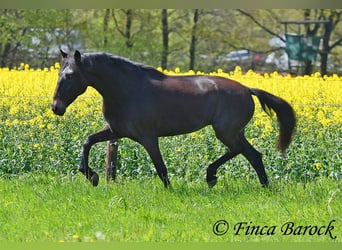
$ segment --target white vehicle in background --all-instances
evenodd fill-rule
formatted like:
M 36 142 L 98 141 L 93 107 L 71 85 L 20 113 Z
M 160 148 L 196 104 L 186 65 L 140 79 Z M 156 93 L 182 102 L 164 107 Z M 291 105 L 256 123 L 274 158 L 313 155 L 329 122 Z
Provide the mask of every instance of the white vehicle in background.
M 249 51 L 247 50 L 235 50 L 237 51 L 232 51 L 227 54 L 223 59 L 224 61 L 228 61 L 241 62 L 249 59 Z

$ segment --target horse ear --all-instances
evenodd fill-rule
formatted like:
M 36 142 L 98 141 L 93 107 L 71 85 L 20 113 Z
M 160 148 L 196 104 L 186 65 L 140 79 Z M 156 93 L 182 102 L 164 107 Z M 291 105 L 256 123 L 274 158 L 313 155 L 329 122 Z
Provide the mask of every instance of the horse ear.
M 61 49 L 60 48 L 60 52 L 63 59 L 67 58 L 67 53 L 66 53 Z
M 77 49 L 74 54 L 75 61 L 76 63 L 80 63 L 81 61 L 81 54 Z

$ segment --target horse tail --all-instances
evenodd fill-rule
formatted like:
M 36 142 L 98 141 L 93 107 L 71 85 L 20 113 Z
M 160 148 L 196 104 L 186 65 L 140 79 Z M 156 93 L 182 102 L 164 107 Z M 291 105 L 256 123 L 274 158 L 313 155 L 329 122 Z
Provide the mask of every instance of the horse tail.
M 275 111 L 279 125 L 279 134 L 277 143 L 276 147 L 284 156 L 285 150 L 289 145 L 296 126 L 296 120 L 294 111 L 290 104 L 281 98 L 273 95 L 265 91 L 254 88 L 250 89 L 251 94 L 257 96 L 262 107 L 265 112 L 270 116 L 272 115 L 271 112 L 273 110 Z

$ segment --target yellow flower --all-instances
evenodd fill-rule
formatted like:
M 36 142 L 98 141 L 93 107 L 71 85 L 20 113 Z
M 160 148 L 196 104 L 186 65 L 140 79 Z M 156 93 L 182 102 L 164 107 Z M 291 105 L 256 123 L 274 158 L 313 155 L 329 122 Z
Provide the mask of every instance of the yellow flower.
M 58 62 L 56 62 L 54 66 L 55 68 L 55 69 L 59 70 L 60 68 L 60 63 Z
M 12 121 L 11 124 L 11 125 L 15 126 L 20 124 L 20 121 L 17 119 L 16 119 Z
M 11 120 L 7 119 L 6 118 L 5 125 L 7 126 L 11 126 Z
M 49 130 L 53 130 L 53 126 L 50 122 L 47 126 L 48 131 Z
M 36 143 L 32 146 L 36 149 L 41 149 L 42 148 L 42 144 L 38 143 Z
M 197 132 L 193 132 L 189 135 L 192 136 L 190 137 L 194 139 L 198 137 L 198 133 Z
M 316 170 L 320 170 L 322 167 L 322 163 L 321 162 L 317 162 L 316 164 L 315 162 L 315 168 Z
M 72 236 L 73 240 L 79 240 L 80 238 L 80 236 L 76 234 Z
M 98 123 L 94 121 L 90 124 L 94 127 L 95 127 L 99 124 Z
M 183 150 L 182 147 L 177 147 L 176 150 L 177 153 L 183 152 L 181 151 Z

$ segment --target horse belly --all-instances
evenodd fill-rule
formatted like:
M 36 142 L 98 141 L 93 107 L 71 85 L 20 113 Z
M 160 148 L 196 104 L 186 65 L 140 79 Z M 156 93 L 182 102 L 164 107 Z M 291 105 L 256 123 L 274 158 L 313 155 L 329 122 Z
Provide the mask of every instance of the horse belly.
M 165 108 L 160 107 L 157 117 L 155 119 L 155 125 L 157 129 L 158 136 L 167 136 L 183 134 L 192 132 L 200 129 L 210 124 L 215 111 L 213 107 L 216 105 L 210 105 L 210 100 L 202 101 L 198 100 L 192 102 L 190 98 L 185 102 L 176 102 L 166 106 Z

